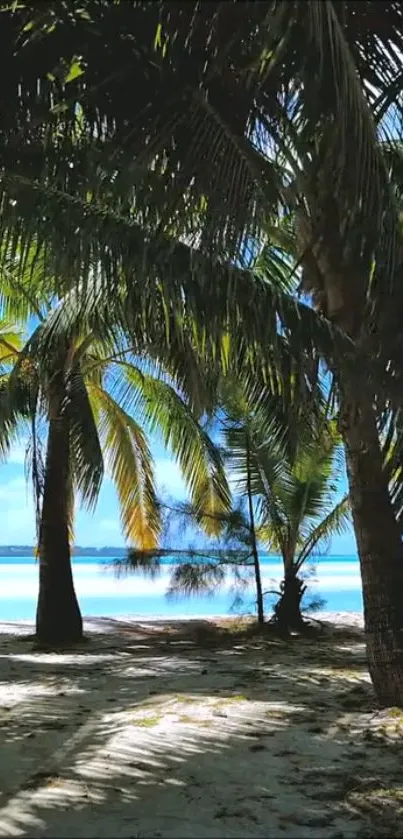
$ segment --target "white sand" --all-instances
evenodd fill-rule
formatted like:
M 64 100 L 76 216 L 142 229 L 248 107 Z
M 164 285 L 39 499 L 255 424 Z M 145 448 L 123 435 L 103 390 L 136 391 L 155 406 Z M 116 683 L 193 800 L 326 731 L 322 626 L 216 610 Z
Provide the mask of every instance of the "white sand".
M 403 805 L 402 745 L 403 713 L 377 710 L 366 670 L 359 615 L 337 615 L 338 630 L 327 625 L 319 637 L 286 643 L 270 638 L 237 637 L 218 632 L 208 621 L 168 622 L 93 619 L 87 622 L 90 640 L 76 652 L 46 653 L 33 651 L 29 624 L 1 624 L 0 725 L 2 738 L 0 752 L 0 836 L 53 837 L 279 837 L 335 838 L 403 835 L 403 823 L 398 814 Z

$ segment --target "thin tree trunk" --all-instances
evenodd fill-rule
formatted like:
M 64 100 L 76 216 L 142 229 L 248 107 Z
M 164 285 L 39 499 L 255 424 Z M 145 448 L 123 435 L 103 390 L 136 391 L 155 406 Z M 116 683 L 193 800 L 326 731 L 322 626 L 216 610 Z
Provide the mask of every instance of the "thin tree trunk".
M 346 398 L 342 407 L 340 427 L 344 437 L 351 504 L 362 578 L 365 627 L 369 670 L 378 700 L 384 706 L 403 706 L 403 547 L 400 532 L 393 510 L 383 465 L 374 411 L 370 400 Z
M 82 639 L 83 633 L 82 619 L 74 587 L 72 572 L 68 528 L 69 435 L 68 420 L 60 411 L 60 398 L 53 401 L 49 422 L 45 480 L 42 509 L 39 551 L 39 594 L 36 619 L 36 636 L 38 641 L 50 645 L 67 644 L 76 642 Z
M 259 557 L 256 535 L 253 505 L 253 497 L 251 483 L 250 456 L 249 443 L 249 439 L 247 434 L 247 484 L 248 506 L 250 527 L 251 545 L 254 567 L 258 621 L 260 626 L 264 625 L 265 620 L 264 611 L 263 591 L 261 577 Z

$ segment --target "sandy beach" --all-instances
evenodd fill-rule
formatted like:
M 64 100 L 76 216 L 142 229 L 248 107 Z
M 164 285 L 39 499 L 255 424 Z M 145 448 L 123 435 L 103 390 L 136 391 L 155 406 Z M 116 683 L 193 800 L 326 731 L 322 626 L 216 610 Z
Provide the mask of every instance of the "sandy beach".
M 303 837 L 333 839 L 345 837 L 403 836 L 402 807 L 403 712 L 377 709 L 366 668 L 360 614 L 321 616 L 319 635 L 284 642 L 269 635 L 260 638 L 243 631 L 235 621 L 141 621 L 92 618 L 86 624 L 88 641 L 75 651 L 52 653 L 33 650 L 31 624 L 1 623 L 0 725 L 1 729 L 0 771 L 1 775 L 0 836 L 59 837 L 260 837 Z

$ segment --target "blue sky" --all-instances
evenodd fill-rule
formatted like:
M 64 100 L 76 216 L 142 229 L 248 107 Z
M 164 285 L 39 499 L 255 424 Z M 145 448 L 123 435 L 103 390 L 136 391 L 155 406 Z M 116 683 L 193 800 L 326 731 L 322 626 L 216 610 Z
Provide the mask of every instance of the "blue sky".
M 24 470 L 25 443 L 23 439 L 19 444 L 14 446 L 6 463 L 0 465 L 0 489 L 1 523 L 0 544 L 34 544 L 35 536 L 34 516 L 31 486 L 26 482 Z M 83 546 L 101 547 L 106 545 L 120 546 L 124 544 L 120 527 L 118 505 L 113 485 L 109 478 L 105 478 L 96 512 L 91 514 L 79 509 L 76 518 L 76 543 Z M 155 437 L 152 441 L 152 449 L 155 460 L 158 488 L 171 497 L 182 498 L 187 494 L 178 467 Z M 333 539 L 330 552 L 336 555 L 346 555 L 355 553 L 354 537 L 352 532 Z M 346 479 L 342 478 L 340 489 L 341 496 L 346 490 Z
M 31 486 L 26 480 L 24 467 L 26 442 L 22 439 L 19 444 L 13 446 L 6 463 L 0 463 L 0 504 L 2 512 L 1 521 L 0 544 L 33 544 L 35 540 L 35 525 Z M 76 543 L 82 545 L 91 545 L 99 547 L 107 545 L 117 546 L 124 545 L 119 520 L 119 511 L 114 486 L 107 476 L 104 481 L 96 511 L 91 514 L 79 509 L 76 515 Z M 178 467 L 155 439 L 152 448 L 155 460 L 158 488 L 173 496 L 184 497 L 185 489 Z

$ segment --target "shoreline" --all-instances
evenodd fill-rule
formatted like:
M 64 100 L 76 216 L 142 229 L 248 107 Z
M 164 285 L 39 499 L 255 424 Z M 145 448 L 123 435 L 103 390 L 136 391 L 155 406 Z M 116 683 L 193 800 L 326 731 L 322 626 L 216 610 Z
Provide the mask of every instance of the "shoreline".
M 160 628 L 167 626 L 191 624 L 196 622 L 236 624 L 243 620 L 251 621 L 250 616 L 236 616 L 225 614 L 220 614 L 212 616 L 198 615 L 187 615 L 170 617 L 158 615 L 143 616 L 134 614 L 116 616 L 112 615 L 83 616 L 84 628 L 84 633 L 105 632 L 108 625 L 112 624 L 118 629 L 120 624 L 133 626 L 133 628 L 145 625 L 149 628 L 153 626 Z M 307 616 L 315 622 L 320 622 L 330 626 L 362 629 L 364 625 L 362 613 L 343 611 L 332 612 L 323 610 Z M 0 633 L 16 635 L 34 633 L 35 622 L 28 619 L 9 619 L 0 621 Z

